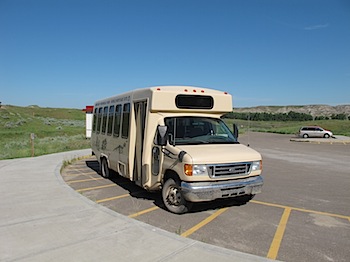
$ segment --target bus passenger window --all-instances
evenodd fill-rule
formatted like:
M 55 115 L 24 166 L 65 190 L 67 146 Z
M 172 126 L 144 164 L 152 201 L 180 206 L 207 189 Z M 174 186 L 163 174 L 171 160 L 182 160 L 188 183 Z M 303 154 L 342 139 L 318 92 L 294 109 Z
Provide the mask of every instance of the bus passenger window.
M 108 123 L 107 134 L 110 135 L 112 134 L 113 121 L 114 111 L 114 105 L 112 106 L 110 106 L 108 114 Z
M 121 117 L 122 107 L 119 103 L 119 105 L 117 105 L 114 118 L 115 118 L 114 123 L 114 130 L 113 134 L 115 137 L 119 137 L 120 129 Z
M 96 127 L 98 115 L 98 108 L 95 108 L 93 118 L 93 130 L 91 131 L 96 132 Z
M 96 129 L 97 133 L 100 133 L 100 129 L 102 117 L 102 108 L 103 107 L 99 108 L 98 114 L 97 125 Z
M 102 125 L 101 129 L 102 129 L 101 133 L 105 134 L 106 130 L 107 119 L 108 115 L 108 107 L 104 107 L 103 112 Z
M 122 138 L 128 138 L 129 133 L 129 129 L 130 111 L 130 103 L 126 103 L 128 104 L 124 104 L 123 108 L 122 131 Z

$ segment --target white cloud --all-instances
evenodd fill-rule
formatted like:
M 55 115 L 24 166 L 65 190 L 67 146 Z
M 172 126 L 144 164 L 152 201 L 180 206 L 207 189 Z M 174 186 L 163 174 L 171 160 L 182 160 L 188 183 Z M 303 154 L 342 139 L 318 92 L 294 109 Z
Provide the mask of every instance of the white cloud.
M 325 24 L 321 24 L 309 26 L 305 27 L 304 30 L 316 30 L 325 28 L 329 27 L 329 23 Z

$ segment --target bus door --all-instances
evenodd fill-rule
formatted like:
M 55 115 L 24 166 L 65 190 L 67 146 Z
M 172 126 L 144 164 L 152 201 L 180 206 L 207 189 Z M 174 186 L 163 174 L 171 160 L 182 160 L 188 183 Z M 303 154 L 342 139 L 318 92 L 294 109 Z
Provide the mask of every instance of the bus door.
M 133 179 L 137 185 L 142 186 L 143 186 L 143 182 L 147 179 L 144 176 L 142 168 L 143 161 L 142 156 L 143 158 L 143 151 L 144 137 L 145 131 L 144 133 L 146 119 L 147 107 L 147 102 L 146 100 L 144 101 L 139 101 L 134 103 L 136 130 L 135 155 L 134 153 L 134 166 Z

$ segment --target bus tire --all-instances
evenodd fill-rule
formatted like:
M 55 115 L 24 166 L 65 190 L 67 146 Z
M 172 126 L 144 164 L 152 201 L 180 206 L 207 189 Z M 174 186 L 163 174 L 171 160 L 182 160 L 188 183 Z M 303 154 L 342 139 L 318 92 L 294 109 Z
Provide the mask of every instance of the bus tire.
M 101 172 L 100 172 L 102 176 L 102 177 L 107 178 L 111 177 L 110 176 L 110 170 L 108 166 L 108 163 L 106 158 L 102 158 L 101 163 Z
M 177 214 L 181 214 L 185 213 L 189 211 L 190 203 L 189 203 L 185 200 L 181 191 L 181 189 L 179 181 L 173 178 L 168 178 L 165 182 L 162 188 L 162 196 L 163 202 L 166 208 L 171 212 Z

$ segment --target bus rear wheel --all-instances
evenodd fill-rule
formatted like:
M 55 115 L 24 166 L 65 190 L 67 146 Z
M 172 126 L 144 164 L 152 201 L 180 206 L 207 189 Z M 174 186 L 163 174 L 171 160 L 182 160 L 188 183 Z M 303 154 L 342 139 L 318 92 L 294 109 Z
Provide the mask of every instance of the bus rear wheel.
M 110 174 L 110 170 L 108 166 L 108 163 L 106 158 L 102 158 L 101 163 L 101 168 L 100 166 L 101 172 L 100 170 L 101 175 L 105 178 L 109 178 Z
M 162 190 L 162 197 L 164 204 L 169 211 L 176 214 L 182 214 L 188 212 L 188 211 L 190 207 L 190 203 L 185 200 L 181 191 L 181 189 L 179 181 L 172 178 L 169 178 L 164 184 Z

